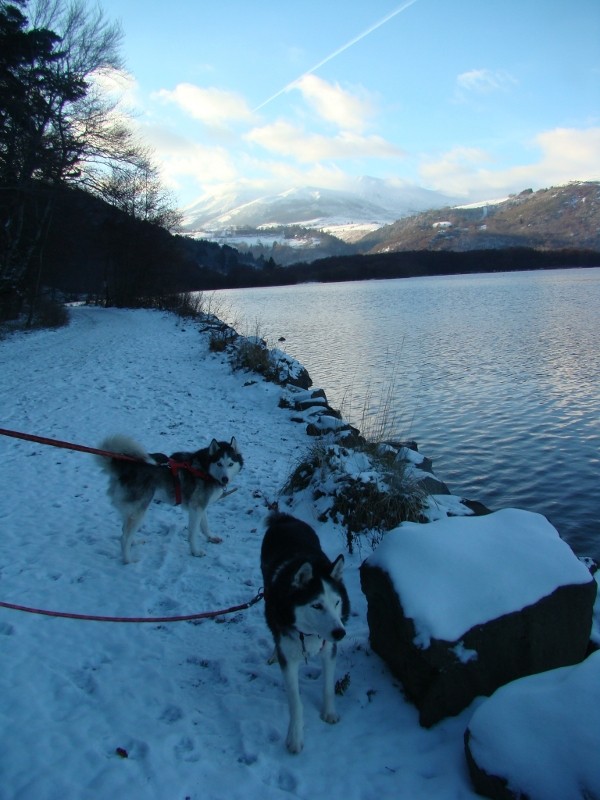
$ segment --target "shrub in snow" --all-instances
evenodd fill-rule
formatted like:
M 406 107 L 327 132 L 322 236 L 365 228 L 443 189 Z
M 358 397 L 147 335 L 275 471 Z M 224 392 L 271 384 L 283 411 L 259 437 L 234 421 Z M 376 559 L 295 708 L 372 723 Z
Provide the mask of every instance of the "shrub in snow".
M 350 553 L 365 540 L 373 547 L 380 541 L 384 532 L 392 529 L 405 520 L 419 520 L 424 503 L 424 493 L 414 480 L 405 461 L 397 458 L 397 451 L 382 450 L 363 441 L 354 448 L 348 448 L 335 444 L 317 443 L 296 467 L 286 482 L 282 493 L 288 496 L 302 492 L 309 493 L 311 502 L 317 503 L 320 521 L 330 519 L 346 528 L 347 547 Z
M 260 374 L 267 380 L 283 385 L 291 385 L 307 389 L 313 384 L 306 369 L 295 359 L 278 349 L 269 349 L 266 342 L 259 336 L 240 337 L 232 341 L 232 364 L 234 369 L 248 370 Z
M 269 349 L 264 341 L 258 337 L 240 337 L 236 340 L 232 355 L 232 365 L 234 369 L 241 369 L 259 373 L 268 379 L 271 368 L 271 363 Z
M 212 352 L 223 352 L 232 346 L 238 337 L 237 332 L 230 326 L 220 322 L 208 325 L 202 330 L 210 332 L 209 341 L 209 350 Z

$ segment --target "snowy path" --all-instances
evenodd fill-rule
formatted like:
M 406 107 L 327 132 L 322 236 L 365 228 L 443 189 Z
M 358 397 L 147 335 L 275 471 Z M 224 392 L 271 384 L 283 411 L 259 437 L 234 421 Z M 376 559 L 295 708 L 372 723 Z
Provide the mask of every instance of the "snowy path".
M 338 678 L 348 673 L 351 685 L 338 703 L 342 719 L 338 726 L 323 725 L 318 716 L 320 689 L 318 662 L 304 668 L 301 689 L 305 705 L 306 745 L 301 756 L 289 756 L 284 748 L 287 708 L 278 668 L 266 665 L 272 647 L 260 605 L 218 621 L 148 625 L 93 623 L 49 618 L 0 609 L 0 718 L 4 735 L 0 752 L 0 800 L 191 800 L 343 797 L 348 800 L 391 797 L 436 800 L 474 798 L 464 764 L 462 737 L 470 711 L 426 731 L 418 726 L 416 710 L 406 702 L 381 661 L 370 652 L 357 558 L 348 560 L 347 582 L 354 611 L 338 662 Z M 311 441 L 277 404 L 282 390 L 246 374 L 232 373 L 224 357 L 212 355 L 197 326 L 158 312 L 75 308 L 69 328 L 14 337 L 0 343 L 0 427 L 95 446 L 107 432 L 127 432 L 154 450 L 171 451 L 236 436 L 247 464 L 236 481 L 239 490 L 209 510 L 211 528 L 225 543 L 208 547 L 206 559 L 190 557 L 182 510 L 153 505 L 134 544 L 135 564 L 120 563 L 118 520 L 106 497 L 105 478 L 88 455 L 0 437 L 0 520 L 0 597 L 2 601 L 81 613 L 131 616 L 185 614 L 225 607 L 249 600 L 260 587 L 259 552 L 267 500 L 274 501 L 288 473 Z M 326 550 L 333 556 L 342 550 L 342 533 L 331 525 L 319 529 Z

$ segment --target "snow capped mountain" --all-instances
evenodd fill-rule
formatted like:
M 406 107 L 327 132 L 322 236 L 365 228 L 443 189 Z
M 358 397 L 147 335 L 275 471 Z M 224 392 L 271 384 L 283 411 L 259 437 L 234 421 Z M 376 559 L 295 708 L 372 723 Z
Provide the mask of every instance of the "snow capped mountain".
M 434 208 L 438 208 L 456 203 L 456 198 L 404 181 L 391 179 L 387 180 L 378 179 L 368 176 L 362 176 L 354 181 L 353 191 L 360 197 L 370 202 L 381 206 L 393 212 L 400 210 L 403 216 Z
M 410 184 L 361 176 L 343 189 L 332 189 L 306 186 L 289 188 L 283 191 L 261 194 L 258 190 L 247 187 L 236 187 L 205 195 L 185 210 L 185 231 L 191 234 L 212 236 L 241 229 L 260 229 L 292 225 L 325 230 L 336 235 L 349 228 L 364 233 L 413 213 L 454 203 L 456 199 Z

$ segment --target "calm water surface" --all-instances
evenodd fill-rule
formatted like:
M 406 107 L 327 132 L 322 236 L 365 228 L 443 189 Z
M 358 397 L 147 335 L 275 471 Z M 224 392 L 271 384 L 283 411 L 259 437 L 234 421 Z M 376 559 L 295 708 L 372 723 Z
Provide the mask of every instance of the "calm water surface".
M 598 497 L 600 422 L 600 269 L 578 269 L 295 286 L 218 292 L 217 301 L 225 306 L 224 316 L 243 334 L 260 332 L 271 346 L 279 346 L 306 366 L 316 387 L 324 388 L 332 406 L 342 409 L 345 417 L 364 429 L 365 408 L 373 420 L 383 408 L 403 437 L 417 440 L 421 452 L 434 460 L 434 469 L 454 494 L 479 500 L 493 509 L 514 506 L 544 513 L 579 554 L 600 558 L 600 505 Z

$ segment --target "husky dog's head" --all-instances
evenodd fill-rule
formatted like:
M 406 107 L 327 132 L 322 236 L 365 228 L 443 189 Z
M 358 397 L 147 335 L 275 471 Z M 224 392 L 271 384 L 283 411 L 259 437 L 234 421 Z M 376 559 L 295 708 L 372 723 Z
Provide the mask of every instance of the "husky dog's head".
M 241 454 L 238 449 L 235 437 L 232 437 L 231 442 L 229 443 L 213 439 L 208 449 L 208 459 L 209 461 L 208 472 L 221 486 L 225 487 L 239 472 L 243 465 L 243 460 Z
M 349 614 L 349 604 L 347 592 L 342 582 L 342 574 L 344 563 L 344 555 L 339 555 L 332 565 L 328 575 L 318 575 L 310 562 L 304 563 L 294 574 L 292 586 L 299 592 L 301 601 L 295 607 L 295 628 L 304 635 L 316 635 L 322 639 L 332 642 L 339 641 L 346 635 L 344 624 Z

